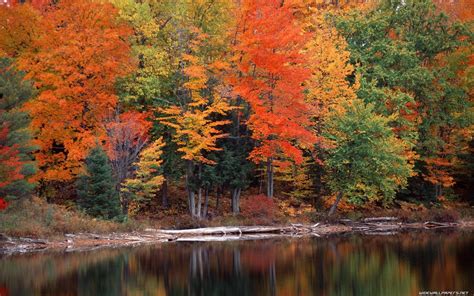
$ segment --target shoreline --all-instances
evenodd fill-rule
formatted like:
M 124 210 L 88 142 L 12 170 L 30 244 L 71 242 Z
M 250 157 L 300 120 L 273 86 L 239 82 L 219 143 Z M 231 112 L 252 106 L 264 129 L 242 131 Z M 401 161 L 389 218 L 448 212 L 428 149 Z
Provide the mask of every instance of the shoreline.
M 7 255 L 46 251 L 84 251 L 102 248 L 113 248 L 170 242 L 215 242 L 279 238 L 288 237 L 292 238 L 305 237 L 322 237 L 332 235 L 345 234 L 382 235 L 393 235 L 402 231 L 431 230 L 444 228 L 460 230 L 474 230 L 474 220 L 464 220 L 454 223 L 443 223 L 431 221 L 410 223 L 397 222 L 398 218 L 392 217 L 383 217 L 381 218 L 367 218 L 361 221 L 342 220 L 337 223 L 326 223 L 320 222 L 313 225 L 299 224 L 294 224 L 279 226 L 237 226 L 211 227 L 177 230 L 169 230 L 148 228 L 141 231 L 119 233 L 101 234 L 88 233 L 66 234 L 61 237 L 55 237 L 47 239 L 41 239 L 21 237 L 9 237 L 0 233 L 0 254 Z

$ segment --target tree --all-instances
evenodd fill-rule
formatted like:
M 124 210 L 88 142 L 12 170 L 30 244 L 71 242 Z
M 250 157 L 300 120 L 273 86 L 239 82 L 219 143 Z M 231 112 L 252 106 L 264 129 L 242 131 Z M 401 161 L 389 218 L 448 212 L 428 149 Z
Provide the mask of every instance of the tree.
M 119 9 L 119 17 L 130 25 L 133 29 L 133 34 L 130 39 L 131 48 L 133 56 L 138 60 L 138 66 L 133 72 L 119 80 L 119 94 L 121 101 L 125 106 L 129 106 L 140 110 L 145 109 L 150 105 L 154 105 L 158 103 L 163 106 L 166 97 L 171 93 L 172 74 L 173 68 L 177 67 L 178 56 L 168 53 L 170 38 L 168 28 L 177 16 L 172 14 L 167 6 L 167 1 L 160 1 L 160 3 L 154 3 L 147 1 L 143 2 L 139 2 L 132 0 L 115 0 L 111 2 Z
M 217 1 L 212 0 L 196 1 L 174 0 L 137 2 L 132 0 L 114 0 L 113 3 L 120 9 L 120 17 L 133 27 L 134 33 L 131 39 L 132 52 L 138 61 L 138 68 L 132 73 L 119 81 L 120 98 L 124 105 L 140 110 L 159 107 L 159 108 L 178 107 L 185 110 L 190 101 L 189 90 L 184 84 L 188 83 L 189 76 L 183 71 L 188 70 L 186 56 L 193 55 L 205 60 L 215 60 L 217 55 L 219 60 L 223 60 L 227 41 L 226 35 L 227 24 L 230 20 L 229 13 L 233 5 L 231 0 Z M 162 114 L 157 116 L 151 135 L 152 140 L 162 136 L 167 145 L 163 148 L 164 156 L 163 172 L 165 177 L 162 192 L 163 206 L 168 206 L 167 188 L 169 182 L 177 180 L 183 175 L 185 163 L 175 151 L 180 148 L 172 139 L 176 139 L 174 128 L 163 124 L 159 120 Z M 192 44 L 196 42 L 197 31 L 206 36 L 206 42 L 198 46 Z
M 92 216 L 105 219 L 112 219 L 118 217 L 120 214 L 120 202 L 118 193 L 112 175 L 112 170 L 107 155 L 103 149 L 96 143 L 95 147 L 91 149 L 89 154 L 85 160 L 86 172 L 79 176 L 77 184 L 78 204 L 86 213 Z
M 162 151 L 164 144 L 163 139 L 161 138 L 153 142 L 140 153 L 139 161 L 135 163 L 136 169 L 134 178 L 126 179 L 121 190 L 125 195 L 132 195 L 134 200 L 135 200 L 139 203 L 144 200 L 149 200 L 154 197 L 160 188 L 164 181 L 164 178 L 162 174 L 162 166 L 163 160 L 161 159 Z
M 10 59 L 4 58 L 0 58 L 0 196 L 9 199 L 16 199 L 28 197 L 35 186 L 32 177 L 36 171 L 36 166 L 32 157 L 32 153 L 36 148 L 33 143 L 31 134 L 28 128 L 30 121 L 28 114 L 22 110 L 23 104 L 32 98 L 34 94 L 31 82 L 23 80 L 24 73 L 18 71 L 13 67 Z
M 138 157 L 143 148 L 148 144 L 150 136 L 149 133 L 152 123 L 146 119 L 149 114 L 145 113 L 140 113 L 136 111 L 128 111 L 121 114 L 116 114 L 111 120 L 104 125 L 107 133 L 106 151 L 110 159 L 117 191 L 122 192 L 124 181 L 131 176 L 132 172 L 131 167 Z M 123 194 L 121 198 L 124 214 L 128 214 L 129 194 Z
M 227 136 L 220 128 L 230 122 L 222 118 L 233 108 L 229 103 L 226 89 L 222 83 L 224 74 L 228 64 L 222 61 L 223 54 L 218 45 L 214 42 L 215 36 L 210 36 L 195 27 L 191 27 L 189 32 L 187 50 L 181 57 L 181 63 L 183 67 L 178 74 L 183 76 L 183 82 L 178 85 L 176 103 L 166 107 L 157 109 L 162 115 L 158 118 L 161 124 L 168 126 L 173 130 L 172 140 L 178 145 L 177 151 L 182 153 L 182 158 L 186 163 L 186 185 L 188 193 L 189 209 L 192 216 L 202 217 L 202 164 L 215 164 L 212 160 L 206 157 L 206 153 L 219 150 L 216 141 Z M 194 198 L 197 190 L 197 204 Z
M 47 181 L 67 181 L 75 177 L 81 170 L 81 164 L 97 138 L 105 139 L 104 121 L 112 115 L 118 100 L 114 88 L 116 78 L 130 71 L 131 62 L 127 40 L 130 34 L 130 29 L 116 20 L 117 12 L 111 4 L 92 1 L 65 0 L 59 2 L 45 12 L 39 23 L 41 34 L 33 42 L 29 49 L 18 58 L 19 67 L 28 72 L 26 79 L 33 79 L 40 92 L 36 98 L 25 104 L 25 109 L 29 111 L 32 117 L 32 127 L 37 133 L 37 139 L 40 149 L 36 156 L 40 170 L 37 178 Z
M 190 80 L 182 86 L 189 89 L 190 102 L 186 105 L 181 107 L 176 106 L 160 109 L 161 113 L 167 116 L 161 119 L 162 123 L 171 127 L 175 130 L 174 140 L 178 146 L 178 152 L 184 153 L 182 158 L 186 160 L 187 165 L 186 172 L 186 179 L 190 211 L 193 216 L 201 217 L 201 211 L 202 189 L 200 185 L 202 176 L 202 164 L 216 164 L 213 160 L 205 157 L 206 152 L 221 150 L 217 146 L 217 140 L 228 136 L 218 128 L 230 122 L 226 120 L 215 120 L 215 116 L 224 116 L 229 111 L 233 109 L 222 95 L 217 91 L 216 87 L 209 84 L 210 80 L 209 76 L 212 70 L 219 71 L 220 63 L 203 64 L 197 57 L 185 54 L 184 59 L 190 64 L 184 71 Z M 196 188 L 193 187 L 197 187 L 198 195 L 197 208 L 194 198 Z M 198 170 L 196 177 L 195 175 L 194 168 L 197 163 Z M 199 180 L 192 180 L 195 178 Z
M 117 190 L 120 190 L 120 184 L 129 177 L 130 171 L 130 167 L 136 160 L 139 154 L 148 143 L 150 138 L 149 133 L 152 123 L 147 120 L 148 114 L 135 111 L 130 111 L 120 114 L 118 114 L 105 124 L 105 128 L 107 132 L 106 150 L 111 162 L 114 174 L 117 184 Z
M 328 152 L 328 158 L 326 162 L 328 183 L 332 191 L 337 194 L 336 200 L 330 210 L 329 215 L 333 214 L 341 198 L 345 196 L 351 202 L 358 204 L 370 201 L 380 201 L 386 204 L 392 201 L 398 189 L 406 186 L 408 177 L 412 174 L 413 167 L 405 153 L 407 143 L 396 137 L 389 124 L 391 119 L 375 113 L 375 107 L 358 99 L 344 105 L 345 110 L 339 110 L 332 113 L 324 132 L 325 137 L 331 141 L 333 146 Z
M 423 187 L 432 187 L 436 197 L 441 195 L 443 187 L 453 186 L 452 171 L 458 160 L 457 151 L 465 150 L 471 138 L 466 131 L 474 123 L 469 113 L 473 107 L 468 80 L 472 80 L 472 63 L 469 58 L 472 54 L 472 31 L 466 25 L 450 21 L 446 15 L 439 13 L 431 0 L 422 1 L 383 1 L 374 9 L 365 13 L 355 11 L 347 16 L 336 18 L 336 25 L 342 35 L 346 37 L 351 55 L 351 62 L 357 66 L 357 73 L 361 76 L 358 96 L 368 103 L 373 103 L 377 114 L 396 115 L 390 124 L 395 130 L 398 136 L 412 143 L 419 158 L 416 164 L 417 178 L 413 178 L 411 184 L 419 183 L 424 179 Z M 407 147 L 407 155 L 414 159 L 411 147 Z M 413 195 L 419 194 L 419 190 L 413 190 L 408 194 Z
M 324 159 L 327 142 L 322 133 L 325 123 L 330 114 L 337 109 L 342 109 L 345 103 L 353 100 L 357 97 L 356 93 L 359 87 L 358 78 L 355 73 L 355 66 L 350 63 L 350 54 L 346 40 L 336 29 L 329 15 L 342 15 L 348 12 L 343 7 L 352 5 L 351 1 L 322 1 L 309 0 L 305 1 L 295 1 L 295 14 L 306 32 L 312 33 L 305 47 L 308 61 L 306 67 L 311 70 L 311 75 L 304 85 L 306 90 L 306 102 L 312 106 L 311 120 L 318 140 L 312 153 L 305 153 L 305 161 L 300 165 L 295 164 L 280 172 L 286 177 L 287 183 L 292 183 L 292 190 L 290 194 L 295 197 L 306 198 L 313 196 L 313 205 L 318 197 L 326 189 L 324 185 Z
M 232 82 L 234 93 L 247 101 L 253 111 L 247 123 L 252 133 L 252 138 L 258 142 L 258 146 L 251 152 L 250 159 L 257 163 L 266 162 L 267 180 L 267 197 L 273 197 L 274 186 L 273 176 L 275 161 L 293 161 L 300 164 L 303 160 L 301 148 L 310 148 L 316 142 L 316 137 L 310 129 L 311 123 L 310 118 L 311 110 L 310 105 L 305 102 L 303 84 L 309 77 L 311 73 L 305 66 L 307 59 L 302 53 L 306 39 L 311 36 L 303 33 L 301 25 L 297 23 L 290 6 L 281 1 L 274 0 L 270 1 L 257 0 L 259 1 L 242 1 L 239 11 L 234 50 L 235 55 L 234 60 L 237 66 L 235 78 Z

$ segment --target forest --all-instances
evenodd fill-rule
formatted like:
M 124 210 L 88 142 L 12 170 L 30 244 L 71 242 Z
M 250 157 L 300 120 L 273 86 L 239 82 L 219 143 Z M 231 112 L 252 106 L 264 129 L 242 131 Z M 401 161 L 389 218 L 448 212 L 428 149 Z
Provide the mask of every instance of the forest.
M 279 224 L 289 220 L 312 221 L 322 217 L 346 215 L 353 217 L 390 211 L 412 218 L 434 210 L 436 216 L 456 219 L 474 203 L 473 78 L 474 71 L 472 1 L 391 0 L 369 1 L 289 0 L 40 0 L 8 2 L 0 7 L 0 232 L 27 234 L 98 227 L 101 222 L 128 228 L 145 223 L 181 228 L 197 225 L 222 224 Z

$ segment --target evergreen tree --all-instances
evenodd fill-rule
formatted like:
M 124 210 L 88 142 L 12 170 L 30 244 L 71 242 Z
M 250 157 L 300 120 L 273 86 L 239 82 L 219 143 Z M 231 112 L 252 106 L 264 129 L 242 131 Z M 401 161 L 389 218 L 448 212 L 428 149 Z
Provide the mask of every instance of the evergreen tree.
M 389 125 L 390 118 L 374 113 L 374 106 L 357 99 L 346 105 L 344 111 L 335 111 L 329 119 L 323 136 L 332 141 L 333 148 L 328 150 L 328 158 L 326 162 L 329 186 L 333 192 L 337 194 L 337 198 L 329 213 L 332 214 L 335 210 L 340 199 L 345 196 L 352 202 L 358 204 L 369 201 L 380 201 L 386 204 L 394 198 L 398 188 L 407 186 L 407 180 L 412 171 L 412 166 L 408 160 L 405 151 L 407 143 L 396 137 Z
M 11 60 L 6 58 L 0 58 L 0 168 L 0 196 L 10 200 L 13 199 L 27 197 L 34 188 L 35 184 L 29 179 L 36 171 L 36 167 L 32 157 L 32 153 L 35 149 L 31 142 L 31 134 L 28 128 L 30 121 L 29 115 L 21 110 L 22 105 L 34 95 L 31 82 L 23 80 L 24 76 L 23 72 L 17 71 L 11 65 Z
M 112 176 L 112 169 L 107 156 L 103 149 L 98 144 L 90 152 L 85 161 L 86 167 L 86 173 L 80 176 L 78 180 L 77 192 L 79 199 L 79 206 L 88 214 L 92 216 L 107 219 L 115 218 L 120 215 L 120 202 L 118 193 L 115 187 L 115 183 Z

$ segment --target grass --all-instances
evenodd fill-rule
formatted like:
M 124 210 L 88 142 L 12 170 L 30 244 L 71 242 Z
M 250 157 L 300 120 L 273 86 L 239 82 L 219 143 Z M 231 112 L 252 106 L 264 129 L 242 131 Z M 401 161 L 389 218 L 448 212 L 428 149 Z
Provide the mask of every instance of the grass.
M 133 220 L 121 223 L 96 219 L 79 212 L 69 209 L 67 209 L 63 206 L 48 203 L 40 198 L 34 197 L 30 199 L 10 203 L 7 209 L 0 213 L 0 232 L 10 236 L 21 237 L 19 236 L 38 237 L 48 237 L 70 233 L 90 232 L 97 233 L 125 232 L 139 229 L 142 226 Z

